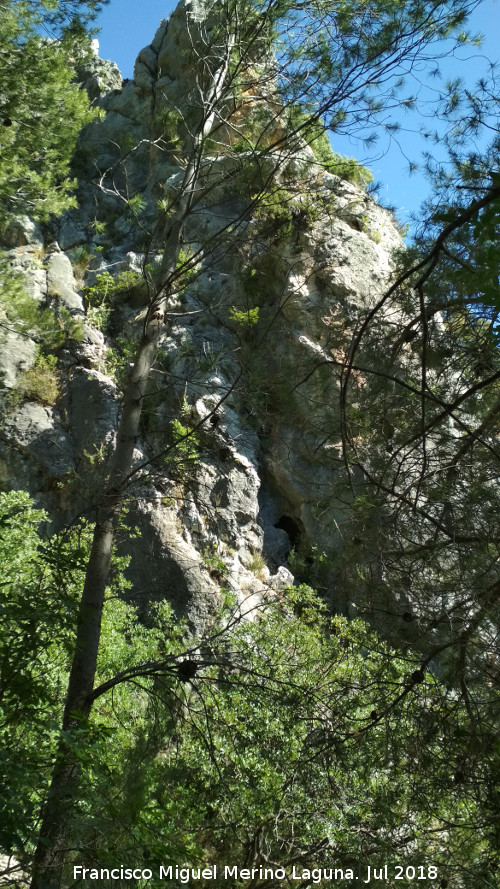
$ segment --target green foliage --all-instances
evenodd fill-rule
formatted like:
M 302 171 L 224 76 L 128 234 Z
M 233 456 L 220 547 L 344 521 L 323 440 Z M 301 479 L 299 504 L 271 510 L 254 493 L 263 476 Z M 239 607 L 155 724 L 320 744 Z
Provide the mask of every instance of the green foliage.
M 2 565 L 0 660 L 0 772 L 3 790 L 0 800 L 0 849 L 28 860 L 36 837 L 40 804 L 48 783 L 60 733 L 59 729 L 73 645 L 78 602 L 92 535 L 84 525 L 75 525 L 71 531 L 45 539 L 38 534 L 48 518 L 43 511 L 35 509 L 27 493 L 18 491 L 0 495 L 0 561 Z M 86 792 L 74 819 L 74 836 L 90 839 L 105 805 L 111 818 L 114 805 L 108 794 L 110 774 L 123 763 L 132 766 L 127 754 L 146 730 L 147 702 L 143 689 L 120 684 L 109 699 L 95 706 L 93 724 L 73 741 Z M 122 576 L 128 560 L 115 557 L 103 615 L 102 642 L 99 653 L 97 685 L 121 670 L 149 660 L 151 656 L 166 656 L 172 645 L 179 650 L 185 630 L 184 622 L 175 620 L 167 604 L 150 607 L 150 629 L 138 623 L 136 610 L 121 599 L 129 586 Z M 130 724 L 109 718 L 113 712 L 121 712 Z
M 250 308 L 243 310 L 238 309 L 234 306 L 231 306 L 229 310 L 229 319 L 238 325 L 248 328 L 255 326 L 259 320 L 259 307 Z
M 181 414 L 181 419 L 174 419 L 170 425 L 170 431 L 172 443 L 165 456 L 164 461 L 169 471 L 178 481 L 185 482 L 189 480 L 200 462 L 199 439 L 197 432 L 192 427 L 189 422 L 190 409 L 187 403 L 184 399 Z
M 44 354 L 38 350 L 32 367 L 22 371 L 17 380 L 16 388 L 12 393 L 9 400 L 9 408 L 14 409 L 21 403 L 26 400 L 38 402 L 42 405 L 54 406 L 60 394 L 60 382 L 57 370 L 57 356 L 48 354 Z
M 254 219 L 259 223 L 259 233 L 264 237 L 282 239 L 290 236 L 293 232 L 310 228 L 319 217 L 320 213 L 314 201 L 308 198 L 306 194 L 301 194 L 297 197 L 296 189 L 280 187 L 274 187 L 265 191 L 257 197 L 253 215 Z
M 351 868 L 360 880 L 366 879 L 366 859 L 374 867 L 431 864 L 449 876 L 467 867 L 470 873 L 494 876 L 494 863 L 488 861 L 486 813 L 470 782 L 456 782 L 456 761 L 467 746 L 466 711 L 432 676 L 420 670 L 419 661 L 399 655 L 370 632 L 361 621 L 330 616 L 309 586 L 289 589 L 244 623 L 234 622 L 229 609 L 221 615 L 221 626 L 191 655 L 190 681 L 171 670 L 156 680 L 154 697 L 134 739 L 117 729 L 98 752 L 109 790 L 105 796 L 93 796 L 92 825 L 102 825 L 92 842 L 95 858 L 120 861 L 131 849 L 147 867 L 169 860 L 190 867 L 195 862 L 232 866 L 250 860 L 256 868 L 273 861 L 290 870 L 300 854 L 300 867 L 331 867 L 334 848 L 336 867 Z M 122 705 L 137 709 L 137 702 L 123 691 Z M 219 869 L 218 880 L 199 884 L 223 886 Z M 106 773 L 105 762 L 114 764 Z
M 151 275 L 151 268 L 149 265 L 146 269 L 144 274 L 130 270 L 121 272 L 115 277 L 114 291 L 115 295 L 124 297 L 133 291 L 138 287 L 142 287 L 146 278 Z
M 75 278 L 80 282 L 82 282 L 91 262 L 92 254 L 88 247 L 82 245 L 71 252 L 71 260 Z
M 265 225 L 266 229 L 278 230 L 282 236 L 290 233 L 292 229 L 292 210 L 291 206 L 293 198 L 292 193 L 283 188 L 274 189 L 264 194 L 260 199 L 254 211 L 254 217 Z
M 213 577 L 221 582 L 227 574 L 229 569 L 224 559 L 221 556 L 217 544 L 214 543 L 210 546 L 205 547 L 203 554 L 203 563 Z
M 440 268 L 446 270 L 445 286 L 453 289 L 457 301 L 466 302 L 468 299 L 500 312 L 500 302 L 498 282 L 498 264 L 499 258 L 498 241 L 500 230 L 500 195 L 492 197 L 486 206 L 473 215 L 466 225 L 460 227 L 456 234 L 450 240 L 451 251 L 449 256 L 441 258 Z M 454 200 L 454 189 L 447 198 L 453 200 L 452 206 L 432 213 L 432 232 L 438 227 L 451 223 L 456 219 L 458 209 Z M 474 194 L 475 177 L 470 181 L 465 175 L 462 180 L 461 187 L 466 193 L 469 187 Z M 487 193 L 484 186 L 483 193 Z
M 48 41 L 41 38 L 35 29 L 40 20 L 38 13 L 45 14 L 48 8 L 42 4 L 18 3 L 7 0 L 0 10 L 0 54 L 2 58 L 2 150 L 0 156 L 0 207 L 3 213 L 24 213 L 46 220 L 52 212 L 56 214 L 75 203 L 71 193 L 75 183 L 67 178 L 69 165 L 80 129 L 97 115 L 90 109 L 87 95 L 72 80 L 74 76 L 70 61 L 75 48 L 75 34 L 68 30 L 59 41 Z M 53 11 L 57 11 L 57 6 L 52 4 Z
M 83 292 L 86 306 L 86 316 L 88 321 L 101 331 L 106 332 L 109 326 L 109 322 L 114 308 L 118 303 L 128 298 L 138 288 L 142 289 L 147 286 L 146 278 L 142 274 L 132 271 L 123 271 L 114 277 L 107 271 L 97 274 L 94 285 L 85 287 Z M 124 390 L 127 382 L 130 366 L 134 359 L 137 347 L 136 341 L 128 337 L 118 336 L 113 346 L 108 346 L 105 357 L 105 372 L 115 380 L 120 388 Z
M 181 247 L 178 252 L 176 267 L 176 273 L 180 281 L 182 290 L 192 281 L 197 277 L 197 265 L 193 260 L 193 251 L 186 247 Z
M 365 393 L 355 366 L 342 379 L 345 473 L 354 492 L 362 480 L 376 490 L 377 501 L 358 496 L 344 531 L 354 547 L 337 566 L 340 578 L 376 616 L 409 594 L 418 604 L 418 619 L 437 647 L 436 663 L 451 687 L 439 683 L 429 668 L 432 660 L 393 650 L 360 622 L 331 617 L 308 585 L 281 591 L 243 623 L 231 612 L 232 598 L 201 641 L 185 641 L 168 608 L 150 609 L 147 627 L 123 601 L 123 564 L 115 564 L 105 606 L 97 683 L 109 680 L 113 689 L 98 689 L 90 724 L 70 738 L 81 775 L 78 804 L 72 809 L 70 848 L 89 861 L 179 862 L 330 865 L 355 868 L 368 860 L 374 868 L 433 860 L 460 886 L 495 885 L 497 864 L 498 709 L 492 690 L 499 677 L 492 644 L 498 599 L 498 505 L 495 500 L 497 391 L 490 387 L 485 401 L 470 381 L 478 366 L 459 362 L 471 356 L 496 379 L 498 368 L 497 318 L 487 314 L 485 330 L 468 307 L 475 294 L 456 261 L 451 292 L 463 303 L 456 313 L 433 265 L 438 309 L 424 299 L 418 318 L 407 318 L 411 333 L 416 325 L 421 365 L 398 359 L 403 343 L 388 341 L 387 319 L 415 310 L 415 297 L 407 292 L 362 345 Z M 2 764 L 8 779 L 1 840 L 8 850 L 30 849 L 37 812 L 54 758 L 58 724 L 73 644 L 76 604 L 89 549 L 85 529 L 41 545 L 28 502 L 13 499 L 0 517 L 2 557 L 15 571 L 4 576 L 6 641 L 0 649 L 0 665 L 8 692 L 2 702 Z M 308 97 L 307 115 L 324 106 L 328 128 L 377 119 L 387 97 L 383 84 L 410 59 L 417 66 L 417 49 L 462 23 L 461 4 L 393 1 L 305 4 L 238 4 L 243 30 L 229 61 L 236 71 L 247 26 L 269 13 L 253 51 L 258 55 L 272 33 L 289 77 L 280 77 L 285 109 Z M 19 109 L 7 107 L 5 159 L 0 160 L 0 204 L 44 215 L 67 203 L 65 168 L 74 134 L 87 115 L 65 75 L 65 45 L 45 44 L 35 33 L 28 3 L 2 5 L 4 30 L 0 50 L 13 60 L 8 89 Z M 255 230 L 278 241 L 314 223 L 318 210 L 262 176 L 262 166 L 250 163 L 246 194 L 255 196 Z M 199 460 L 199 445 L 187 404 L 172 425 L 166 466 L 183 482 Z M 268 382 L 269 368 L 256 368 L 256 416 L 269 406 L 293 409 L 289 383 Z M 325 167 L 365 182 L 367 173 L 334 155 L 312 123 L 300 128 Z M 486 216 L 484 232 L 472 230 L 488 271 L 480 292 L 491 309 L 497 219 Z M 88 290 L 88 306 L 104 329 L 118 286 L 110 275 Z M 40 113 L 33 126 L 36 142 L 22 138 L 33 113 L 23 72 L 17 94 L 12 72 L 22 64 L 21 47 Z M 126 340 L 109 353 L 110 370 L 121 375 L 133 349 Z M 444 367 L 440 360 L 446 345 L 435 316 L 442 308 L 455 340 Z M 178 289 L 196 273 L 191 255 L 180 253 L 177 268 Z M 228 570 L 216 547 L 204 553 L 205 566 L 220 579 Z M 252 326 L 260 311 L 254 303 L 247 313 L 235 307 L 232 321 Z M 197 204 L 195 192 L 180 194 L 178 223 Z M 232 241 L 225 222 L 221 237 L 210 239 L 206 257 Z M 386 386 L 375 373 L 381 354 L 388 357 Z M 67 92 L 68 101 L 43 93 L 49 83 Z M 481 460 L 469 464 L 472 444 L 481 446 Z M 457 461 L 464 473 L 459 485 L 452 480 Z M 428 607 L 431 583 L 440 607 Z M 227 19 L 213 31 L 227 39 Z M 63 138 L 68 152 L 55 154 Z M 52 73 L 40 63 L 50 58 Z
M 106 443 L 102 443 L 98 446 L 96 446 L 92 452 L 84 448 L 83 455 L 91 468 L 102 466 L 109 455 L 109 447 Z
M 374 243 L 380 243 L 381 239 L 381 235 L 380 231 L 372 229 L 370 224 L 370 220 L 369 216 L 363 215 L 360 217 L 361 229 Z
M 105 356 L 105 370 L 106 374 L 113 378 L 121 389 L 124 390 L 126 386 L 130 369 L 136 355 L 137 345 L 136 341 L 127 337 L 117 337 L 114 347 L 108 346 Z
M 27 493 L 16 491 L 0 495 L 0 561 L 2 565 L 2 595 L 0 605 L 2 632 L 0 640 L 0 683 L 2 690 L 0 705 L 0 762 L 4 790 L 1 801 L 0 845 L 4 850 L 23 849 L 32 838 L 42 792 L 49 776 L 47 766 L 54 755 L 68 666 L 74 635 L 74 619 L 89 543 L 88 534 L 81 529 L 49 540 L 41 540 L 37 529 L 48 519 L 44 512 L 35 509 Z
M 94 235 L 104 235 L 106 232 L 106 224 L 103 220 L 99 220 L 96 218 L 90 223 L 90 227 Z
M 127 201 L 127 206 L 129 210 L 130 210 L 134 217 L 141 213 L 144 209 L 146 205 L 145 199 L 142 193 L 137 193 L 130 196 Z
M 248 570 L 254 573 L 258 576 L 261 571 L 266 567 L 266 561 L 262 553 L 256 551 L 252 556 L 247 566 Z
M 114 287 L 115 283 L 113 278 L 108 271 L 96 275 L 96 280 L 94 285 L 85 287 L 83 293 L 85 301 L 87 321 L 99 330 L 104 331 L 106 330 L 111 310 L 111 298 L 114 293 Z
M 362 188 L 366 187 L 374 179 L 371 171 L 353 158 L 343 156 L 334 151 L 329 138 L 327 132 L 320 122 L 314 119 L 311 121 L 306 112 L 300 108 L 292 110 L 290 114 L 290 126 L 293 131 L 299 129 L 300 134 L 312 148 L 316 158 L 325 170 Z
M 106 331 L 111 313 L 115 304 L 119 301 L 125 300 L 134 290 L 145 286 L 145 277 L 138 272 L 130 271 L 123 271 L 114 277 L 107 270 L 96 275 L 95 285 L 85 287 L 83 291 L 87 313 L 87 321 L 101 331 Z
M 454 765 L 446 780 L 456 795 L 459 822 L 468 806 L 458 787 L 465 782 L 470 799 L 471 824 L 483 823 L 492 838 L 492 798 L 473 789 L 474 774 L 492 775 L 497 766 L 499 727 L 498 675 L 490 669 L 495 656 L 499 617 L 499 554 L 498 487 L 493 481 L 498 475 L 498 418 L 500 362 L 498 327 L 498 198 L 489 173 L 492 156 L 475 157 L 473 170 L 460 162 L 460 143 L 452 142 L 447 175 L 434 174 L 434 192 L 414 246 L 399 257 L 396 281 L 386 294 L 383 310 L 369 318 L 360 337 L 353 337 L 349 352 L 352 368 L 348 385 L 343 385 L 344 458 L 349 467 L 353 503 L 342 529 L 345 544 L 336 564 L 336 577 L 347 597 L 355 600 L 358 613 L 369 615 L 396 638 L 432 653 L 439 665 L 439 676 L 457 700 L 457 721 L 434 729 L 446 740 Z M 483 879 L 497 880 L 498 859 L 480 863 L 479 844 L 464 830 L 462 854 L 471 858 L 470 886 L 480 885 Z M 386 322 L 391 313 L 403 319 L 389 331 Z M 485 752 L 483 733 L 489 740 L 491 754 Z M 357 380 L 354 368 L 362 368 L 362 384 Z M 468 752 L 458 750 L 467 736 Z
M 255 610 L 252 621 L 236 619 L 230 594 L 216 622 L 199 643 L 185 641 L 186 626 L 176 620 L 165 602 L 149 610 L 147 626 L 137 621 L 136 611 L 122 600 L 124 560 L 116 562 L 104 612 L 96 701 L 90 726 L 73 742 L 82 778 L 81 802 L 72 819 L 73 842 L 95 861 L 122 862 L 133 854 L 135 866 L 157 867 L 164 863 L 242 866 L 252 850 L 254 867 L 274 861 L 289 870 L 300 856 L 300 868 L 332 867 L 332 848 L 336 864 L 365 880 L 367 858 L 372 867 L 431 864 L 449 879 L 467 870 L 473 885 L 495 880 L 494 840 L 496 819 L 494 778 L 499 762 L 491 725 L 484 721 L 489 690 L 476 699 L 472 724 L 465 704 L 422 666 L 420 659 L 393 651 L 360 621 L 331 616 L 309 585 L 289 588 Z M 1 797 L 0 844 L 9 851 L 29 850 L 58 735 L 57 730 L 74 631 L 75 609 L 90 541 L 85 528 L 42 542 L 36 530 L 45 517 L 22 491 L 0 496 L 0 557 L 5 568 L 2 580 L 0 662 L 3 696 L 0 703 L 0 762 L 9 791 Z M 215 547 L 206 551 L 206 564 L 220 574 L 226 570 Z M 110 680 L 114 687 L 101 695 L 101 683 Z M 220 879 L 199 885 L 223 885 Z
M 156 129 L 162 136 L 168 144 L 170 149 L 181 150 L 186 134 L 186 125 L 181 113 L 171 107 L 166 110 L 162 110 L 161 115 L 157 115 L 155 122 Z
M 302 582 L 306 581 L 314 585 L 315 589 L 322 589 L 325 571 L 331 568 L 333 559 L 315 545 L 300 543 L 292 548 L 289 554 L 288 559 L 289 567 L 296 581 Z
M 67 30 L 76 37 L 79 36 L 83 39 L 86 35 L 83 27 L 94 21 L 96 16 L 103 6 L 107 4 L 110 0 L 25 0 L 24 5 L 26 12 L 38 23 L 43 24 L 43 28 L 48 28 L 55 36 L 59 36 Z
M 75 525 L 71 531 L 50 537 L 40 537 L 40 529 L 46 527 L 47 517 L 43 511 L 37 510 L 26 492 L 14 491 L 0 494 L 0 561 L 2 565 L 0 612 L 2 631 L 0 638 L 0 769 L 3 790 L 0 800 L 0 849 L 21 855 L 29 851 L 35 838 L 40 804 L 47 785 L 59 735 L 59 728 L 74 640 L 75 620 L 92 534 L 84 525 Z M 122 667 L 147 656 L 145 645 L 146 630 L 138 629 L 136 611 L 115 597 L 124 593 L 128 586 L 122 575 L 128 559 L 114 558 L 112 576 L 108 590 L 110 600 L 104 611 L 103 644 L 100 654 L 98 681 L 103 681 L 118 664 Z M 170 621 L 168 609 L 163 608 L 157 618 L 153 638 L 157 641 Z M 109 727 L 109 709 L 96 718 L 97 729 Z M 88 750 L 81 749 L 80 760 L 90 762 L 96 748 Z M 130 645 L 131 632 L 136 641 Z
M 330 155 L 329 145 L 322 149 L 317 149 L 315 143 L 313 143 L 313 149 L 316 155 L 327 171 L 336 175 L 364 189 L 369 183 L 373 181 L 373 175 L 370 170 L 355 159 L 347 156 L 340 155 L 332 150 Z
M 213 344 L 209 341 L 204 340 L 202 349 L 202 353 L 198 358 L 198 367 L 201 372 L 208 373 L 217 372 L 217 370 L 224 358 L 226 351 L 224 348 L 216 351 L 213 347 Z
M 47 558 L 48 550 L 43 548 L 36 529 L 46 517 L 42 511 L 34 509 L 28 495 L 22 491 L 0 495 L 0 559 L 3 565 L 2 576 L 0 659 L 1 684 L 3 691 L 0 713 L 0 760 L 4 790 L 0 804 L 3 810 L 0 819 L 0 846 L 4 849 L 23 848 L 39 803 L 39 793 L 47 778 L 47 773 L 40 774 L 40 762 L 53 755 L 62 688 L 60 682 L 65 670 L 67 656 L 72 636 L 72 611 L 75 601 L 62 570 L 66 552 L 59 564 Z
M 288 556 L 288 563 L 292 573 L 296 578 L 301 579 L 307 575 L 308 569 L 306 556 L 296 548 L 292 547 Z
M 14 331 L 39 341 L 48 349 L 55 349 L 63 345 L 68 336 L 80 342 L 83 334 L 81 322 L 72 317 L 66 307 L 58 305 L 56 311 L 40 308 L 39 304 L 26 292 L 22 274 L 13 271 L 6 259 L 0 254 L 0 329 Z

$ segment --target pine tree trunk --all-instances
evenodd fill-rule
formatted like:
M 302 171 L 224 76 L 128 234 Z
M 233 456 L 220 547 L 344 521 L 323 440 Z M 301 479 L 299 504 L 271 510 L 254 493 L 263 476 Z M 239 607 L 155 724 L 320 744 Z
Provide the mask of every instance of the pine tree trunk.
M 144 332 L 138 348 L 125 395 L 115 448 L 107 483 L 100 505 L 80 603 L 74 653 L 70 673 L 62 726 L 63 732 L 46 801 L 42 810 L 38 844 L 34 856 L 31 889 L 59 889 L 70 838 L 72 810 L 79 795 L 79 770 L 72 743 L 72 735 L 85 728 L 91 709 L 91 695 L 94 688 L 105 590 L 108 578 L 116 528 L 133 462 L 133 453 L 139 434 L 142 409 L 170 292 L 176 281 L 176 270 L 185 222 L 200 196 L 196 194 L 204 141 L 212 128 L 225 83 L 232 41 L 228 39 L 224 58 L 213 72 L 204 71 L 207 84 L 198 131 L 192 138 L 190 157 L 176 201 L 166 225 L 157 293 L 150 304 Z M 206 61 L 201 57 L 202 68 L 206 70 Z
M 154 318 L 148 325 L 140 343 L 125 395 L 114 455 L 107 486 L 98 511 L 79 609 L 75 645 L 66 697 L 62 727 L 63 732 L 46 801 L 42 811 L 39 839 L 34 857 L 31 889 L 57 889 L 61 884 L 63 866 L 67 851 L 71 813 L 79 793 L 79 769 L 74 753 L 71 735 L 85 728 L 91 709 L 91 696 L 94 686 L 101 631 L 102 612 L 106 585 L 108 580 L 115 533 L 133 460 L 133 452 L 138 437 L 144 399 L 162 325 Z M 166 252 L 171 260 L 164 263 L 165 276 L 175 268 L 180 244 L 181 227 L 177 226 L 170 234 Z
M 91 708 L 91 695 L 94 685 L 100 639 L 103 603 L 109 572 L 115 532 L 132 463 L 133 451 L 137 439 L 145 392 L 153 361 L 160 326 L 154 321 L 141 341 L 126 393 L 109 482 L 100 507 L 93 538 L 79 610 L 74 652 L 66 697 L 62 728 L 63 732 L 48 794 L 42 813 L 42 819 L 33 868 L 32 889 L 56 889 L 61 885 L 62 869 L 67 849 L 71 812 L 79 792 L 79 768 L 74 754 L 71 734 L 84 730 Z

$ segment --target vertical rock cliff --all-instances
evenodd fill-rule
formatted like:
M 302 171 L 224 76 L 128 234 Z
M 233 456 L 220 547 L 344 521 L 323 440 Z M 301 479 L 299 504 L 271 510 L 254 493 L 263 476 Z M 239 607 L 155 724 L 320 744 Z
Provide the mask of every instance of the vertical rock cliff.
M 339 371 L 347 341 L 361 309 L 374 305 L 386 288 L 401 239 L 392 217 L 361 187 L 325 169 L 306 145 L 282 149 L 283 158 L 271 197 L 253 211 L 251 200 L 255 177 L 265 176 L 266 153 L 258 158 L 243 144 L 239 155 L 224 149 L 234 137 L 223 129 L 205 159 L 204 182 L 219 182 L 188 218 L 182 257 L 190 272 L 170 305 L 159 346 L 129 493 L 128 529 L 121 532 L 120 547 L 130 555 L 131 596 L 147 611 L 147 603 L 166 597 L 201 628 L 226 587 L 249 607 L 269 592 L 310 575 L 337 610 L 349 613 L 351 603 L 335 566 L 353 493 L 346 482 L 340 444 Z M 92 518 L 102 481 L 102 464 L 115 438 L 123 383 L 145 315 L 152 280 L 161 261 L 162 231 L 157 217 L 184 177 L 183 134 L 193 112 L 193 84 L 190 62 L 194 27 L 210 29 L 210 21 L 197 19 L 195 7 L 181 4 L 137 57 L 133 80 L 123 82 L 115 65 L 97 59 L 77 74 L 104 112 L 82 134 L 75 162 L 78 207 L 44 230 L 25 217 L 12 221 L 1 234 L 8 264 L 36 303 L 80 324 L 81 336 L 66 338 L 50 368 L 37 357 L 35 339 L 12 332 L 3 335 L 4 422 L 1 443 L 2 485 L 27 488 L 49 512 L 55 528 L 83 515 Z M 198 252 L 222 226 L 239 233 L 211 251 Z M 254 113 L 250 97 L 242 117 Z M 270 80 L 268 103 L 276 102 Z

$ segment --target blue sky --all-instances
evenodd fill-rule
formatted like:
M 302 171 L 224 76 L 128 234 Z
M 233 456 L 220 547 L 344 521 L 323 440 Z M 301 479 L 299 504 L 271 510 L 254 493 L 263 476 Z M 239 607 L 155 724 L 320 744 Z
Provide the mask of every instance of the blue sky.
M 168 17 L 177 4 L 176 0 L 169 2 L 165 0 L 144 0 L 140 2 L 136 0 L 111 0 L 98 18 L 100 50 L 101 57 L 115 61 L 124 77 L 132 77 L 135 59 L 141 49 L 151 43 L 157 28 L 161 20 Z
M 420 151 L 429 147 L 418 135 L 418 122 L 415 117 L 409 117 L 402 112 L 398 117 L 403 128 L 399 135 L 400 147 L 382 142 L 369 152 L 353 139 L 342 138 L 334 140 L 334 148 L 342 153 L 354 156 L 366 163 L 372 169 L 375 178 L 383 183 L 380 193 L 382 201 L 395 206 L 399 219 L 403 222 L 409 221 L 409 214 L 418 210 L 428 188 L 426 181 L 418 172 L 410 176 L 408 172 L 408 158 L 418 161 Z M 164 0 L 112 0 L 99 17 L 100 56 L 116 62 L 124 77 L 132 77 L 134 61 L 140 50 L 151 42 L 162 18 L 167 18 L 177 3 Z M 500 0 L 483 0 L 469 22 L 469 29 L 484 35 L 483 45 L 479 51 L 468 48 L 461 49 L 458 58 L 450 59 L 440 63 L 444 81 L 459 76 L 473 85 L 487 66 L 486 59 L 499 61 L 500 13 Z M 407 126 L 410 132 L 403 132 Z

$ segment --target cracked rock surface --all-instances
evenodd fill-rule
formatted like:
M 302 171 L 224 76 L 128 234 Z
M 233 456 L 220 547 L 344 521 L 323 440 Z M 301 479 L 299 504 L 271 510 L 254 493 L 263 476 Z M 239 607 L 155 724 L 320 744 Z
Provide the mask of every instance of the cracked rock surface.
M 318 209 L 314 222 L 294 226 L 278 244 L 261 232 L 255 219 L 248 220 L 237 255 L 216 255 L 185 288 L 161 340 L 141 436 L 137 443 L 127 525 L 120 539 L 120 550 L 130 555 L 128 574 L 139 606 L 165 598 L 199 630 L 210 620 L 224 588 L 233 591 L 242 608 L 250 609 L 264 597 L 293 583 L 293 553 L 319 551 L 331 556 L 338 552 L 349 498 L 338 498 L 340 438 L 336 401 L 338 382 L 331 365 L 359 308 L 373 305 L 385 290 L 401 240 L 391 215 L 358 187 L 323 170 L 307 176 L 307 199 Z M 185 56 L 185 8 L 181 5 L 158 29 L 152 43 L 138 54 L 133 80 L 123 82 L 115 65 L 98 59 L 78 75 L 106 114 L 84 130 L 77 155 L 78 203 L 46 234 L 28 218 L 16 219 L 0 233 L 8 262 L 23 278 L 31 298 L 56 312 L 61 305 L 83 322 L 81 340 L 69 341 L 57 352 L 61 394 L 52 406 L 28 399 L 12 411 L 8 398 L 25 370 L 35 365 L 35 341 L 12 332 L 3 335 L 0 364 L 4 390 L 4 418 L 0 444 L 0 473 L 3 486 L 26 487 L 49 512 L 55 528 L 83 513 L 92 519 L 103 481 L 103 466 L 113 444 L 120 409 L 121 383 L 116 361 L 125 340 L 139 336 L 148 292 L 139 286 L 122 292 L 103 331 L 91 319 L 83 287 L 95 285 L 98 274 L 139 273 L 145 260 L 139 231 L 108 187 L 110 169 L 117 187 L 141 193 L 145 225 L 155 219 L 157 201 L 183 176 L 172 151 L 153 152 L 155 118 L 162 106 L 181 105 L 192 86 Z M 218 202 L 202 204 L 187 226 L 184 239 L 189 246 L 240 214 L 241 197 L 226 192 Z M 256 299 L 261 318 L 255 334 L 234 322 L 234 309 L 241 311 Z M 176 423 L 195 430 L 190 455 L 171 448 Z M 330 600 L 341 612 L 351 610 L 332 572 L 322 578 Z M 309 161 L 296 160 L 297 209 L 300 213 L 300 172 Z M 214 158 L 212 172 L 230 162 Z M 130 357 L 120 357 L 125 371 Z

